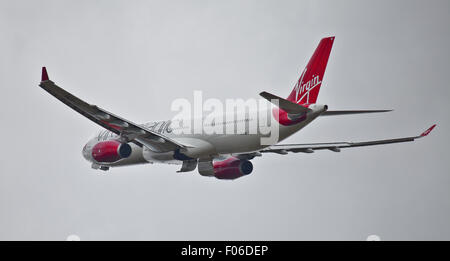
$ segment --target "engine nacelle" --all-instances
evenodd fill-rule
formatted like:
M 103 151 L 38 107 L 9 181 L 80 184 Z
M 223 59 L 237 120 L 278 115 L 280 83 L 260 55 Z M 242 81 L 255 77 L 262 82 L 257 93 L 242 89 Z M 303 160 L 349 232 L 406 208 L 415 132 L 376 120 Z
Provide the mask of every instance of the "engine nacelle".
M 253 165 L 250 161 L 246 160 L 241 160 L 237 158 L 233 157 L 222 161 L 214 162 L 213 165 L 214 172 L 214 176 L 219 179 L 235 179 L 247 175 L 251 173 L 253 169 Z
M 93 159 L 98 162 L 107 162 L 109 163 L 117 161 L 121 159 L 129 157 L 131 155 L 132 149 L 130 145 L 126 143 L 121 143 L 117 141 L 113 140 L 105 141 L 97 143 L 93 146 L 91 154 Z

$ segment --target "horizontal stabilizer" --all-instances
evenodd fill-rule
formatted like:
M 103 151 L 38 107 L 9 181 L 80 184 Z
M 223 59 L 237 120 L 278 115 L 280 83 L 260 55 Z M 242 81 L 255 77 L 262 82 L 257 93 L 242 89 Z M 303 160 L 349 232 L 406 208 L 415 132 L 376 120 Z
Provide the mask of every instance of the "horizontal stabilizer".
M 329 116 L 344 115 L 359 114 L 372 113 L 376 113 L 389 112 L 393 110 L 333 110 L 329 110 L 322 113 L 321 116 Z
M 295 114 L 305 113 L 309 111 L 310 111 L 310 109 L 285 99 L 264 91 L 260 93 L 261 96 L 288 113 Z M 274 101 L 274 100 L 278 100 L 278 104 Z

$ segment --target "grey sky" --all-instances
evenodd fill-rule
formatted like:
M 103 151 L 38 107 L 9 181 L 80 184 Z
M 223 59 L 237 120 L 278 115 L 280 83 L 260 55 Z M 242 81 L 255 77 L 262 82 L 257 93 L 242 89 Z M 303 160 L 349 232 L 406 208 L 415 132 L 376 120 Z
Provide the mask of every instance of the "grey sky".
M 0 154 L 0 240 L 64 240 L 68 235 L 77 234 L 82 240 L 117 239 L 176 240 L 362 240 L 374 233 L 385 240 L 450 239 L 450 179 L 448 155 L 449 126 L 450 10 L 450 1 L 49 1 L 4 1 L 0 3 L 0 31 L 3 35 L 0 48 L 2 146 Z M 55 99 L 38 87 L 41 66 L 47 66 L 50 78 L 62 87 L 86 100 L 136 122 L 171 118 L 170 103 L 177 98 L 192 98 L 193 90 L 203 90 L 205 98 L 253 98 L 264 90 L 286 97 L 320 39 L 331 34 L 336 36 L 318 102 L 328 104 L 331 109 L 396 109 L 388 114 L 321 118 L 284 142 L 294 143 L 361 140 L 416 135 L 434 123 L 439 124 L 429 137 L 410 143 L 343 150 L 340 154 L 322 150 L 313 154 L 266 155 L 253 161 L 255 169 L 252 175 L 230 182 L 202 177 L 195 172 L 184 174 L 175 173 L 178 167 L 166 165 L 146 165 L 113 169 L 105 175 L 92 169 L 81 155 L 81 147 L 100 128 Z

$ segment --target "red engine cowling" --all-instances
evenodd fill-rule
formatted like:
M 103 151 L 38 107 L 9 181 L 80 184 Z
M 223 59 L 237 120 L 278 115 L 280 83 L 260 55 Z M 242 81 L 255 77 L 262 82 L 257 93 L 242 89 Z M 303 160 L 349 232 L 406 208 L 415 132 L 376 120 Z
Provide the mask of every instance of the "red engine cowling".
M 100 162 L 109 162 L 109 163 L 117 161 L 121 159 L 129 157 L 131 155 L 132 149 L 130 145 L 126 143 L 121 143 L 117 141 L 112 140 L 108 141 L 98 142 L 92 149 L 92 156 L 95 161 Z
M 246 160 L 241 160 L 234 157 L 229 158 L 223 161 L 215 162 L 213 163 L 214 173 L 215 177 L 219 179 L 235 179 L 251 173 L 253 169 L 253 165 L 250 161 Z

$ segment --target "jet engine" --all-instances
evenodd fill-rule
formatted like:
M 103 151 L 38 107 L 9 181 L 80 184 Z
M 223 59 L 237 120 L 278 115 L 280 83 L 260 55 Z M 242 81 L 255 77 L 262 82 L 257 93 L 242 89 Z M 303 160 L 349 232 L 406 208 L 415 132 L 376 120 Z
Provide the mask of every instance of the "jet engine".
M 121 143 L 117 141 L 113 140 L 103 141 L 98 143 L 93 146 L 91 153 L 94 160 L 98 162 L 107 162 L 109 163 L 117 161 L 124 158 L 128 158 L 131 155 L 132 149 L 130 145 L 126 143 Z
M 234 157 L 229 158 L 223 161 L 214 162 L 213 165 L 214 172 L 214 176 L 219 179 L 235 179 L 247 175 L 251 173 L 253 169 L 253 165 L 250 161 L 246 160 L 241 160 Z

